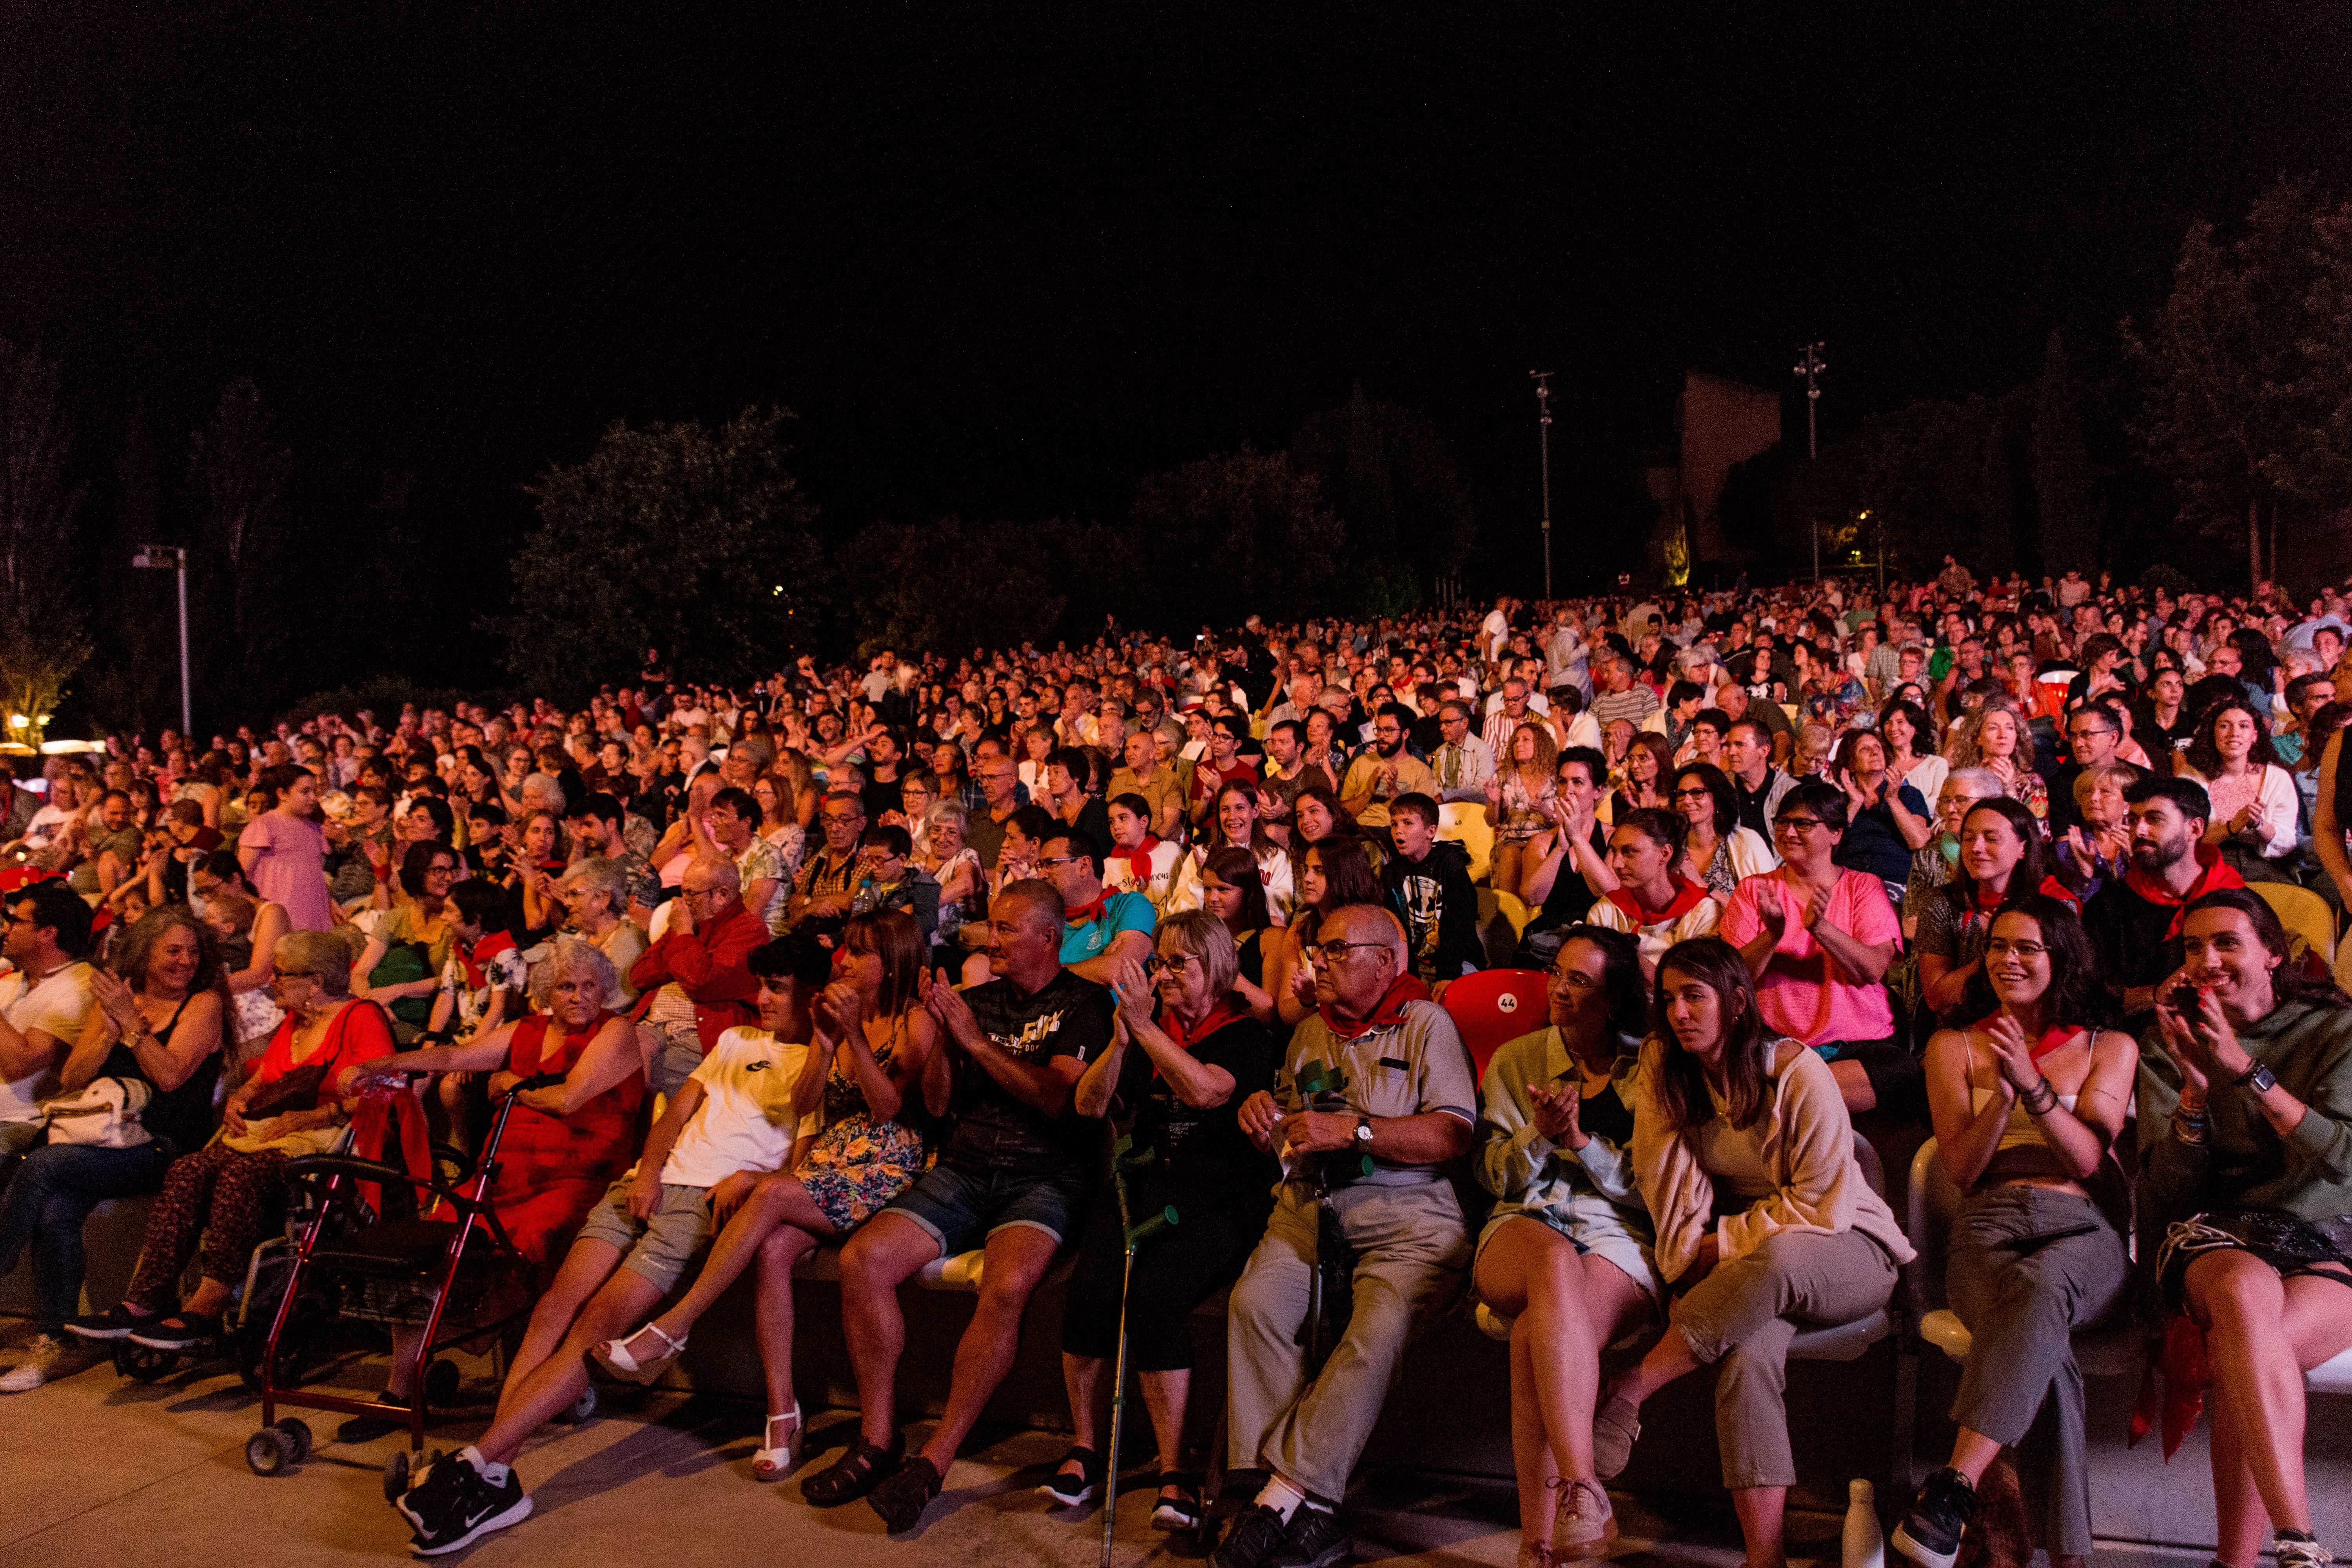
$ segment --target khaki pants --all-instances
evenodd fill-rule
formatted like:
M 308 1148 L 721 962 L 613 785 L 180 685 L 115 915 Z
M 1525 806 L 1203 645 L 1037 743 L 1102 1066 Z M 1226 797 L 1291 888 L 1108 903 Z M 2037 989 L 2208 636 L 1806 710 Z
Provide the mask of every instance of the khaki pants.
M 1398 1373 L 1410 1332 L 1450 1306 L 1460 1293 L 1472 1248 L 1454 1190 L 1442 1180 L 1407 1185 L 1344 1187 L 1329 1198 L 1355 1255 L 1353 1311 L 1345 1333 L 1320 1372 L 1309 1382 L 1297 1335 L 1307 1311 L 1317 1241 L 1317 1213 L 1294 1184 L 1285 1185 L 1262 1238 L 1232 1292 L 1229 1312 L 1229 1468 L 1239 1469 L 1273 1468 L 1325 1500 L 1338 1503 Z
M 1730 1489 L 1793 1485 L 1796 1479 L 1783 1402 L 1788 1347 L 1800 1329 L 1848 1323 L 1886 1305 L 1897 1279 L 1895 1265 L 1881 1245 L 1858 1232 L 1831 1234 L 1781 1231 L 1749 1254 L 1719 1265 L 1671 1308 L 1670 1318 L 1700 1362 L 1717 1367 L 1716 1421 L 1725 1485 Z

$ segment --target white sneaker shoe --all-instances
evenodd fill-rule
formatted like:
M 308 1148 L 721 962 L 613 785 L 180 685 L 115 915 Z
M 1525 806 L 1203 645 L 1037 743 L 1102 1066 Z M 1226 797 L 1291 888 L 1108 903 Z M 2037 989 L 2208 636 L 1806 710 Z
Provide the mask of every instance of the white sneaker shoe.
M 66 1344 L 55 1336 L 44 1332 L 32 1341 L 20 1363 L 0 1377 L 0 1394 L 15 1394 L 31 1391 L 56 1378 L 79 1369 Z
M 1612 1506 L 1604 1489 L 1585 1479 L 1563 1479 L 1554 1483 L 1559 1491 L 1551 1549 L 1553 1562 L 1562 1564 L 1600 1554 L 1600 1550 L 1618 1533 Z

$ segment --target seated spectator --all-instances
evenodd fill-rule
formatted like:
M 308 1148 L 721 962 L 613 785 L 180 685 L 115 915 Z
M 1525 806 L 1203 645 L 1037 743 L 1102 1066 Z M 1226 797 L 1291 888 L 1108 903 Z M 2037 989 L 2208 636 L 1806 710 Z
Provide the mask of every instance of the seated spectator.
M 2001 781 L 2005 794 L 2025 805 L 2037 821 L 2046 821 L 2050 810 L 2046 783 L 2033 768 L 2032 748 L 2021 716 L 2010 708 L 1989 706 L 1979 717 L 1967 743 L 1974 757 L 1967 765 L 1983 766 Z
M 1727 900 L 1739 879 L 1772 871 L 1779 860 L 1767 839 L 1739 823 L 1738 802 L 1728 777 L 1714 765 L 1701 763 L 1681 766 L 1673 777 L 1672 805 L 1688 823 L 1688 834 L 1677 871 L 1688 880 L 1704 888 L 1718 903 Z
M 2292 775 L 2278 761 L 2270 742 L 2267 724 L 2248 701 L 2230 700 L 2204 712 L 2177 775 L 2204 785 L 2211 811 L 2202 837 L 2243 879 L 2294 882 L 2291 862 L 2301 837 L 2299 800 Z
M 739 875 L 730 861 L 700 856 L 688 866 L 677 897 L 667 908 L 667 928 L 635 962 L 628 979 L 641 994 L 636 1016 L 655 1036 L 648 1068 L 648 1083 L 656 1094 L 672 1094 L 729 1029 L 751 1024 L 761 986 L 749 966 L 750 956 L 768 940 L 765 929 L 740 903 Z
M 69 873 L 69 882 L 77 892 L 103 900 L 143 867 L 143 835 L 135 820 L 131 794 L 121 790 L 107 790 L 100 798 L 84 858 Z
M 1402 704 L 1384 704 L 1374 721 L 1371 744 L 1348 765 L 1339 794 L 1341 808 L 1363 833 L 1385 836 L 1391 802 L 1408 792 L 1433 796 L 1436 783 L 1427 765 L 1406 750 L 1406 738 L 1412 716 Z
M 350 948 L 333 932 L 296 931 L 279 939 L 274 957 L 273 990 L 286 1016 L 254 1070 L 228 1097 L 221 1115 L 226 1135 L 173 1162 L 148 1221 L 139 1265 L 121 1304 L 67 1326 L 88 1338 L 129 1340 L 153 1349 L 184 1352 L 220 1338 L 223 1315 L 245 1279 L 253 1247 L 282 1197 L 284 1167 L 289 1157 L 329 1150 L 340 1137 L 357 1100 L 348 1079 L 352 1068 L 394 1051 L 394 1036 L 381 1006 L 349 996 Z M 179 1280 L 201 1245 L 202 1276 L 185 1301 L 175 1300 Z
M 61 1069 L 82 1035 L 92 1007 L 91 913 L 88 904 L 59 880 L 51 879 L 26 884 L 0 899 L 8 919 L 0 952 L 12 967 L 0 980 L 0 1182 L 7 1179 L 17 1161 L 45 1142 L 47 1122 L 39 1103 L 58 1092 Z
M 821 1114 L 822 1129 L 793 1168 L 762 1176 L 719 1230 L 696 1282 L 677 1304 L 634 1332 L 602 1342 L 591 1352 L 606 1370 L 629 1380 L 650 1383 L 682 1352 L 693 1326 L 755 1258 L 759 1265 L 758 1332 L 771 1411 L 751 1468 L 755 1480 L 779 1480 L 796 1465 L 805 1433 L 793 1376 L 794 1266 L 825 1239 L 847 1235 L 904 1193 L 924 1168 L 919 1094 L 937 1041 L 937 1023 L 919 1003 L 925 952 L 918 925 L 904 910 L 853 918 L 844 933 L 837 974 L 813 1004 L 811 1048 L 793 1096 L 794 1115 Z M 825 972 L 812 964 L 803 982 L 812 989 L 824 982 Z M 753 966 L 769 962 L 764 949 Z
M 1274 1026 L 1280 1014 L 1266 985 L 1267 954 L 1264 949 L 1270 931 L 1279 940 L 1282 928 L 1273 924 L 1260 868 L 1249 851 L 1236 847 L 1216 850 L 1201 874 L 1202 908 L 1223 922 L 1236 948 L 1236 977 L 1232 987 L 1259 1023 Z
M 746 792 L 730 786 L 719 789 L 711 798 L 707 819 L 688 818 L 700 852 L 730 861 L 738 869 L 745 909 L 773 933 L 781 933 L 788 922 L 788 883 L 782 856 L 773 844 L 759 835 L 760 811 L 756 800 Z
M 1190 1314 L 1209 1296 L 1231 1284 L 1263 1234 L 1274 1168 L 1238 1124 L 1237 1110 L 1251 1096 L 1272 1087 L 1279 1058 L 1273 1037 L 1234 992 L 1238 972 L 1233 938 L 1218 916 L 1195 910 L 1171 915 L 1156 934 L 1159 964 L 1152 980 L 1138 966 L 1124 971 L 1116 988 L 1121 1026 L 1076 1086 L 1074 1106 L 1080 1117 L 1113 1115 L 1129 1125 L 1133 1150 L 1150 1159 L 1128 1178 L 1129 1213 L 1135 1220 L 1172 1208 L 1177 1224 L 1142 1246 L 1126 1279 L 1120 1205 L 1110 1190 L 1098 1191 L 1093 1200 L 1063 1313 L 1063 1368 L 1073 1418 L 1074 1446 L 1040 1490 L 1065 1508 L 1083 1504 L 1108 1486 L 1108 1374 L 1125 1300 L 1129 1364 L 1141 1377 L 1160 1458 L 1155 1526 L 1193 1530 L 1202 1516 L 1202 1479 L 1182 1449 L 1193 1354 Z
M 1157 917 L 1149 900 L 1141 892 L 1111 890 L 1101 879 L 1103 858 L 1085 834 L 1058 827 L 1044 841 L 1036 864 L 1039 871 L 1056 889 L 1064 903 L 1066 925 L 1059 960 L 1080 977 L 1107 985 L 1129 963 L 1139 963 L 1150 953 Z
M 1067 745 L 1052 753 L 1045 771 L 1046 793 L 1044 805 L 1059 821 L 1084 835 L 1098 854 L 1108 847 L 1110 837 L 1106 803 L 1087 788 L 1096 770 L 1094 763 L 1084 749 Z M 1181 814 L 1181 787 L 1170 770 L 1164 782 Z
M 954 943 L 967 921 L 985 919 L 984 875 L 978 854 L 965 841 L 968 814 L 961 801 L 941 799 L 929 805 L 916 826 L 917 842 L 913 862 L 916 868 L 929 876 L 939 887 L 939 909 L 935 947 Z
M 447 919 L 446 899 L 460 869 L 457 852 L 443 844 L 429 841 L 409 845 L 403 853 L 399 880 L 407 900 L 377 920 L 360 955 L 352 966 L 351 993 L 358 999 L 375 1002 L 388 1012 L 395 1035 L 404 1043 L 413 1043 L 429 1024 L 433 998 L 449 957 L 455 932 Z M 260 958 L 262 918 L 256 918 L 256 959 Z M 242 973 L 230 978 L 233 992 L 249 975 Z
M 730 1027 L 677 1086 L 634 1169 L 613 1182 L 582 1224 L 553 1281 L 537 1302 L 522 1346 L 510 1360 L 496 1418 L 477 1441 L 434 1461 L 393 1504 L 414 1529 L 413 1551 L 420 1556 L 447 1553 L 529 1516 L 532 1501 L 510 1467 L 525 1441 L 545 1422 L 574 1403 L 587 1385 L 588 1350 L 637 1322 L 672 1287 L 713 1226 L 743 1203 L 761 1176 L 786 1165 L 799 1140 L 815 1131 L 815 1115 L 797 1109 L 794 1093 L 809 1051 L 810 1008 L 824 961 L 803 938 L 760 952 L 759 1026 Z M 626 1066 L 600 1025 L 588 1048 L 610 1072 Z M 732 866 L 699 858 L 688 872 L 689 881 Z M 563 1105 L 564 1087 L 537 1091 Z M 601 976 L 594 989 L 574 1005 L 601 1001 Z
M 1483 966 L 1484 949 L 1479 934 L 1477 890 L 1469 875 L 1467 853 L 1460 844 L 1437 839 L 1438 804 L 1427 795 L 1408 794 L 1398 796 L 1391 805 L 1391 828 L 1395 852 L 1384 863 L 1381 876 L 1383 901 L 1405 930 L 1410 969 L 1438 997 L 1451 982 Z
M 2098 973 L 2118 1002 L 2127 1032 L 2153 1023 L 2157 986 L 2185 963 L 2181 934 L 2185 907 L 2205 893 L 2245 885 L 2215 847 L 2203 841 L 2210 810 L 2204 786 L 2190 778 L 2144 778 L 2125 791 L 2132 822 L 2131 863 L 2120 879 L 2108 882 L 2084 908 L 2085 923 L 2098 954 Z
M 637 991 L 627 979 L 631 969 L 648 945 L 646 933 L 626 912 L 628 872 L 619 860 L 599 855 L 573 861 L 557 883 L 566 910 L 568 931 L 599 948 L 614 970 L 614 988 L 604 1000 L 605 1007 L 624 1011 L 636 1000 Z
M 867 824 L 862 799 L 851 791 L 835 790 L 824 795 L 817 816 L 824 845 L 803 863 L 787 905 L 786 929 L 803 930 L 825 942 L 834 939 L 851 914 L 860 871 L 860 847 Z
M 1175 842 L 1161 839 L 1152 833 L 1150 803 L 1139 793 L 1114 795 L 1107 808 L 1111 840 L 1105 857 L 1104 883 L 1114 891 L 1142 893 L 1156 910 L 1164 912 L 1172 892 L 1181 851 Z
M 2129 1268 L 2116 1211 L 2128 1212 L 2110 1149 L 2129 1115 L 2139 1050 L 2128 1036 L 2101 1026 L 2113 1006 L 2095 973 L 2089 942 L 2071 904 L 2029 891 L 1994 916 L 1987 959 L 1964 1011 L 1980 1021 L 1935 1034 L 1925 1054 L 1928 1103 L 1946 1173 L 1966 1196 L 1955 1218 L 1948 1266 L 1948 1297 L 1973 1340 L 1950 1416 L 1959 1428 L 1948 1464 L 1928 1478 L 1894 1533 L 1891 1544 L 1922 1568 L 1953 1568 L 1986 1471 L 2008 1447 L 2020 1449 L 2020 1475 L 2032 1478 L 2033 1539 L 2060 1568 L 2082 1568 L 2093 1549 L 2084 1393 L 2070 1335 L 2098 1321 L 2120 1297 Z
M 1884 742 L 1874 731 L 1857 729 L 1849 731 L 1839 743 L 1831 779 L 1847 797 L 1847 826 L 1838 846 L 1837 865 L 1877 876 L 1885 884 L 1889 903 L 1900 903 L 1908 879 L 1912 855 L 1929 842 L 1935 828 L 1926 799 L 1889 768 Z
M 1647 731 L 1631 736 L 1623 752 L 1611 800 L 1611 821 L 1621 824 L 1634 811 L 1672 809 L 1668 792 L 1674 766 L 1672 752 L 1662 736 Z
M 2122 875 L 2128 863 L 2131 821 L 2124 793 L 2145 773 L 2143 769 L 2119 762 L 2086 766 L 2076 774 L 2073 787 L 2076 820 L 2053 849 L 2053 872 L 2079 900 L 2087 900 L 2105 882 Z
M 1279 1023 L 1287 1026 L 1302 1023 L 1315 1009 L 1316 975 L 1309 951 L 1319 942 L 1322 922 L 1341 907 L 1359 904 L 1378 905 L 1382 901 L 1380 884 L 1360 843 L 1337 837 L 1308 847 L 1302 858 L 1299 882 L 1303 903 L 1300 912 L 1280 934 L 1276 952 L 1268 967 L 1265 988 L 1276 1003 Z
M 1402 931 L 1385 910 L 1359 905 L 1332 910 L 1315 944 L 1317 1013 L 1296 1032 L 1274 1091 L 1253 1094 L 1239 1110 L 1241 1129 L 1283 1164 L 1283 1178 L 1268 1226 L 1233 1290 L 1228 1313 L 1228 1469 L 1262 1471 L 1265 1483 L 1214 1552 L 1214 1568 L 1261 1568 L 1271 1563 L 1328 1563 L 1347 1550 L 1337 1511 L 1358 1458 L 1402 1366 L 1408 1336 L 1455 1300 L 1472 1248 L 1448 1169 L 1472 1148 L 1476 1088 L 1455 1026 L 1411 974 Z M 1312 1285 L 1326 1233 L 1348 1245 L 1353 1312 L 1345 1321 L 1306 1324 Z M 1318 1363 L 1302 1340 L 1322 1340 L 1329 1352 Z
M 1591 923 L 1637 937 L 1645 980 L 1653 976 L 1657 960 L 1670 945 L 1715 931 L 1722 907 L 1676 870 L 1687 837 L 1687 824 L 1678 813 L 1642 807 L 1620 818 L 1612 832 L 1606 867 L 1612 884 L 1588 913 Z
M 1495 832 L 1491 883 L 1497 889 L 1525 900 L 1549 850 L 1556 829 L 1549 805 L 1555 797 L 1558 754 L 1548 729 L 1537 722 L 1521 723 L 1507 741 L 1507 752 L 1486 786 L 1488 810 Z
M 936 881 L 912 863 L 912 837 L 904 827 L 886 823 L 866 828 L 861 836 L 857 882 L 851 894 L 851 917 L 903 909 L 916 919 L 928 947 L 936 931 L 940 893 Z
M 1213 811 L 1204 834 L 1181 858 L 1164 914 L 1200 908 L 1207 866 L 1223 848 L 1244 848 L 1255 860 L 1271 925 L 1284 925 L 1295 910 L 1297 897 L 1291 858 L 1271 837 L 1262 816 L 1263 789 L 1255 784 L 1232 780 L 1217 788 Z
M 1511 1319 L 1511 1399 L 1524 1563 L 1583 1558 L 1615 1532 L 1612 1506 L 1596 1476 L 1591 1430 L 1603 1347 L 1655 1320 L 1663 1292 L 1651 1255 L 1651 1226 L 1632 1163 L 1633 1120 L 1624 1080 L 1636 1065 L 1649 1010 L 1634 942 L 1623 933 L 1578 926 L 1562 940 L 1548 986 L 1549 1026 L 1505 1043 L 1489 1061 L 1481 1088 L 1479 1183 L 1498 1200 L 1477 1240 L 1473 1287 L 1490 1310 Z
M 1622 1472 L 1641 1429 L 1639 1412 L 1650 1395 L 1687 1373 L 1716 1365 L 1716 1422 L 1724 1483 L 1731 1491 L 1750 1565 L 1780 1563 L 1786 1489 L 1796 1480 L 1782 1397 L 1787 1352 L 1801 1326 L 1844 1324 L 1886 1307 L 1902 1267 L 1915 1256 L 1885 1203 L 1870 1186 L 1853 1152 L 1851 1124 L 1830 1066 L 1794 1041 L 1776 1038 L 1760 1013 L 1746 963 L 1727 942 L 1711 937 L 1676 945 L 1660 961 L 1654 1007 L 1657 1032 L 1645 1046 L 1635 1083 L 1633 1147 L 1637 1176 L 1654 1226 L 1656 1267 L 1675 1293 L 1665 1334 L 1609 1392 L 1594 1417 L 1594 1467 L 1604 1482 Z
M 803 1484 L 804 1498 L 830 1508 L 864 1495 L 892 1533 L 913 1528 L 939 1492 L 962 1440 L 1012 1365 L 1028 1299 L 1059 1248 L 1075 1237 L 1094 1182 L 1098 1125 L 1073 1114 L 1073 1091 L 1085 1068 L 1111 1039 L 1113 1003 L 1109 991 L 1066 967 L 1059 957 L 1066 929 L 1060 897 L 1048 883 L 1027 881 L 1011 885 L 990 906 L 992 956 L 997 978 L 961 993 L 937 978 L 923 1001 L 950 1044 L 931 1071 L 952 1079 L 951 1127 L 936 1165 L 850 1238 L 841 1260 L 844 1324 L 859 1394 L 861 1436 L 832 1468 Z M 986 1256 L 979 1306 L 960 1343 L 946 1407 L 921 1453 L 905 1458 L 896 1409 L 896 1373 L 906 1334 L 896 1290 L 928 1263 L 977 1247 Z M 1046 858 L 1069 854 L 1071 839 L 1057 836 Z
M 1556 768 L 1556 796 L 1551 811 L 1557 829 L 1552 847 L 1528 884 L 1535 918 L 1524 938 L 1538 958 L 1556 951 L 1557 932 L 1584 922 L 1594 902 L 1616 884 L 1607 864 L 1608 833 L 1597 819 L 1607 767 L 1599 751 L 1578 746 L 1560 752 Z
M 1254 793 L 1259 782 L 1258 769 L 1242 754 L 1251 744 L 1248 721 L 1242 714 L 1225 711 L 1210 719 L 1209 752 L 1194 765 L 1188 786 L 1187 816 L 1196 831 L 1207 825 L 1225 787 L 1244 784 Z M 1117 779 L 1113 781 L 1113 794 L 1118 794 Z
M 1956 875 L 1959 862 L 1959 830 L 1969 811 L 1977 802 L 2003 795 L 1999 779 L 1985 769 L 1956 769 L 1948 773 L 1937 799 L 1937 835 L 1915 853 L 1900 910 L 1906 940 L 1916 936 L 1925 905 Z
M 1486 786 L 1495 777 L 1497 761 L 1483 737 L 1472 732 L 1469 704 L 1459 699 L 1447 699 L 1439 708 L 1439 742 L 1431 752 L 1428 763 L 1438 782 L 1437 798 L 1444 802 L 1486 802 L 1488 798 Z
M 172 1161 L 204 1146 L 212 1131 L 226 1004 L 224 971 L 211 935 L 183 908 L 168 906 L 142 917 L 117 943 L 108 971 L 82 970 L 77 981 L 85 1015 L 58 1077 L 60 1094 L 74 1097 L 105 1079 L 125 1086 L 125 1110 L 140 1134 L 121 1144 L 53 1142 L 31 1148 L 0 1195 L 0 1275 L 31 1252 L 36 1334 L 17 1365 L 0 1377 L 0 1393 L 24 1392 L 69 1369 L 68 1341 L 62 1338 L 79 1300 L 84 1276 L 83 1224 L 100 1202 L 158 1189 Z M 149 1091 L 143 1107 L 128 1103 L 128 1085 Z M 56 941 L 56 928 L 39 927 L 37 934 Z M 64 1024 L 62 1012 L 51 1016 L 52 1027 Z
M 1971 807 L 1962 819 L 1958 836 L 1958 865 L 1950 880 L 1922 905 L 1916 940 L 1922 1001 L 1938 1019 L 1955 1022 L 1980 972 L 1992 914 L 2011 898 L 2043 892 L 2073 901 L 2073 895 L 2049 874 L 2046 849 L 2036 822 L 2021 804 L 2004 795 L 1994 795 Z
M 589 793 L 571 807 L 564 822 L 575 863 L 594 859 L 611 860 L 623 873 L 625 895 L 620 910 L 642 927 L 662 901 L 661 883 L 646 858 L 630 848 L 624 838 L 625 815 L 619 801 L 607 793 Z
M 2352 1259 L 2347 1259 L 2347 1103 L 2352 1101 L 2352 1006 L 2330 982 L 2305 980 L 2289 957 L 2286 935 L 2265 902 L 2241 888 L 2203 894 L 2186 908 L 2183 969 L 2166 978 L 2137 1086 L 2142 1218 L 2169 1227 L 2155 1265 L 2162 1302 L 2200 1333 L 2210 1373 L 2211 1454 L 2219 1536 L 2215 1561 L 2238 1566 L 2257 1563 L 2266 1518 L 2282 1568 L 2313 1568 L 2330 1560 L 2314 1539 L 2303 1452 L 2307 1424 L 2303 1373 L 2352 1346 Z M 2167 1380 L 2194 1379 L 2194 1373 L 2167 1353 Z

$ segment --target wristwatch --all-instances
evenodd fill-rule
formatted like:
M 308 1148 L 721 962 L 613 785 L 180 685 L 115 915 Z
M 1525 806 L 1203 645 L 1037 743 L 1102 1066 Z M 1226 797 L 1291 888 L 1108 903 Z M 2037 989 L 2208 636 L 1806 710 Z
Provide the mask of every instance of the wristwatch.
M 2259 1097 L 2276 1086 L 2278 1081 L 2269 1068 L 2260 1061 L 2256 1061 L 2234 1080 L 2238 1086 Z
M 1368 1152 L 1373 1139 L 1373 1131 L 1369 1118 L 1360 1115 L 1354 1137 L 1357 1146 Z

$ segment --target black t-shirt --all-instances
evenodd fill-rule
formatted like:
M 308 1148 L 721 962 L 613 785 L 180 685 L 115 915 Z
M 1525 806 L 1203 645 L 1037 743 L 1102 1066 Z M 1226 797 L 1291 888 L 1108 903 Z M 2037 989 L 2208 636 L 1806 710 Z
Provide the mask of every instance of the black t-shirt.
M 1576 865 L 1572 856 L 1564 856 L 1551 889 L 1539 910 L 1540 920 L 1545 929 L 1560 928 L 1582 922 L 1598 899 Z M 1606 856 L 1607 839 L 1605 831 L 1596 823 L 1590 842 L 1597 853 Z
M 1119 1114 L 1131 1117 L 1135 1145 L 1152 1149 L 1158 1157 L 1145 1168 L 1156 1184 L 1172 1179 L 1190 1184 L 1270 1189 L 1278 1173 L 1273 1160 L 1257 1149 L 1237 1123 L 1239 1107 L 1255 1092 L 1271 1089 L 1281 1055 L 1269 1030 L 1245 1014 L 1225 1023 L 1188 1047 L 1195 1060 L 1224 1069 L 1234 1079 L 1234 1090 L 1222 1105 L 1206 1109 L 1189 1106 L 1179 1097 L 1139 1045 L 1130 1047 L 1121 1065 L 1117 1097 Z
M 2084 909 L 2084 923 L 2096 952 L 2100 977 L 2117 990 L 2157 985 L 2185 963 L 2183 941 L 2172 931 L 2179 906 L 2150 902 L 2117 877 L 2104 883 Z M 2125 1026 L 2136 1033 L 2154 1017 L 2151 1010 L 2128 1016 Z
M 1045 1176 L 1083 1173 L 1093 1165 L 1101 1137 L 1098 1122 L 1069 1113 L 1049 1119 L 1016 1098 L 977 1062 L 958 1059 L 950 1113 L 954 1121 L 941 1157 L 944 1162 L 971 1171 L 998 1171 Z M 981 1028 L 998 1047 L 1035 1066 L 1060 1056 L 1090 1064 L 1111 1038 L 1114 1005 L 1109 990 L 1062 968 L 1041 990 L 1025 995 L 1003 977 L 973 987 L 962 994 Z
M 862 788 L 861 795 L 865 815 L 868 823 L 878 823 L 885 812 L 899 812 L 903 811 L 902 784 L 907 769 L 900 763 L 892 778 L 887 781 L 868 778 Z

